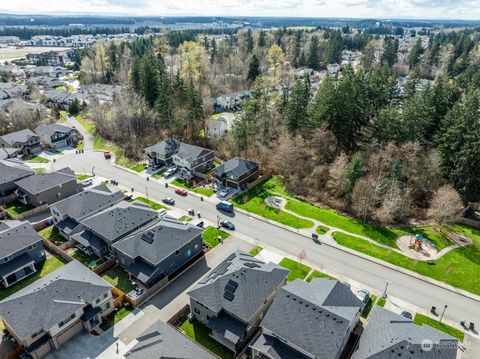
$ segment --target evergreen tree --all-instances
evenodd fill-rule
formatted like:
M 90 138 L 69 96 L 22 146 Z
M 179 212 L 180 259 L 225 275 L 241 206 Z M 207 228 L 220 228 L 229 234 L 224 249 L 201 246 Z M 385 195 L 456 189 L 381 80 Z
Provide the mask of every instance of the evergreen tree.
M 341 61 L 341 55 L 343 43 L 342 36 L 340 31 L 335 31 L 333 35 L 329 39 L 326 46 L 324 56 L 325 63 L 329 64 L 338 63 Z
M 311 39 L 309 50 L 308 58 L 307 62 L 307 66 L 315 70 L 319 70 L 320 66 L 319 53 L 319 41 L 317 36 L 313 35 Z
M 308 111 L 311 94 L 311 88 L 310 79 L 307 75 L 303 81 L 297 81 L 293 89 L 287 106 L 286 125 L 289 132 L 295 135 L 301 130 L 304 134 L 310 127 L 310 120 Z
M 394 67 L 393 66 L 397 61 L 399 44 L 398 39 L 393 39 L 395 38 L 387 37 L 389 38 L 385 38 L 384 51 L 381 58 L 381 64 L 383 65 L 385 64 L 390 68 Z
M 263 48 L 266 47 L 267 43 L 266 42 L 266 34 L 264 30 L 261 30 L 259 34 L 258 42 L 258 46 L 259 48 Z
M 364 168 L 363 161 L 363 157 L 361 153 L 358 152 L 353 155 L 351 160 L 347 168 L 346 176 L 347 180 L 347 185 L 343 192 L 343 196 L 351 193 L 357 181 L 360 177 L 364 176 L 366 172 Z
M 412 69 L 418 65 L 420 61 L 420 57 L 423 53 L 423 49 L 421 41 L 421 39 L 418 39 L 416 43 L 412 48 L 407 58 L 407 62 L 409 66 L 410 69 Z
M 250 62 L 249 67 L 247 78 L 247 80 L 251 81 L 255 81 L 255 80 L 260 74 L 260 62 L 257 56 L 254 54 Z
M 153 54 L 148 54 L 142 58 L 141 62 L 140 75 L 140 92 L 150 107 L 154 106 L 158 96 L 158 81 L 157 60 Z
M 68 113 L 73 116 L 77 115 L 79 114 L 81 109 L 80 106 L 79 100 L 75 98 L 74 100 L 69 103 L 68 108 Z
M 247 31 L 246 38 L 246 50 L 247 54 L 249 54 L 253 52 L 254 44 L 253 35 L 252 37 L 252 32 L 250 29 Z
M 132 65 L 130 71 L 130 82 L 132 87 L 137 94 L 140 94 L 140 61 L 136 56 L 133 60 Z

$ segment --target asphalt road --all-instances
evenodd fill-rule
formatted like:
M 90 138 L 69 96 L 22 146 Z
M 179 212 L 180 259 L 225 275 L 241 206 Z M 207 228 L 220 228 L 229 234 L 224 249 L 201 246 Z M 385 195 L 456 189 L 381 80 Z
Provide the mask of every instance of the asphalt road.
M 385 286 L 385 280 L 389 280 L 388 294 L 422 308 L 427 311 L 434 305 L 439 309 L 448 304 L 445 317 L 456 322 L 464 319 L 475 323 L 480 327 L 480 302 L 435 285 L 383 266 L 333 247 L 316 244 L 310 239 L 279 227 L 241 213 L 236 212 L 232 219 L 236 225 L 237 231 L 256 240 L 295 256 L 305 249 L 307 260 L 323 268 L 327 268 L 332 272 L 346 277 L 382 292 Z M 105 160 L 101 152 L 87 152 L 80 155 L 66 155 L 57 160 L 53 168 L 57 169 L 67 166 L 78 172 L 91 172 L 93 168 L 95 174 L 110 179 L 115 179 L 119 184 L 143 193 L 147 192 L 150 199 L 158 201 L 168 196 L 176 199 L 176 207 L 185 210 L 191 208 L 201 212 L 202 217 L 215 222 L 218 215 L 225 216 L 216 210 L 214 204 L 208 201 L 202 201 L 196 196 L 181 197 L 175 194 L 172 187 L 167 188 L 163 185 L 113 166 L 109 161 Z

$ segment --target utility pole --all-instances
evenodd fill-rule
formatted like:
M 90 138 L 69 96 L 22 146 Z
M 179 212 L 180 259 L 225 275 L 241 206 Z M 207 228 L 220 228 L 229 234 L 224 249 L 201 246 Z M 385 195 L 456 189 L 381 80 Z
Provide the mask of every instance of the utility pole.
M 439 322 L 441 322 L 443 318 L 445 312 L 448 306 L 449 305 L 445 305 L 439 320 Z
M 382 297 L 382 298 L 386 299 L 384 298 L 387 298 L 387 292 L 388 286 L 391 282 L 389 280 L 385 280 L 385 286 L 384 291 Z

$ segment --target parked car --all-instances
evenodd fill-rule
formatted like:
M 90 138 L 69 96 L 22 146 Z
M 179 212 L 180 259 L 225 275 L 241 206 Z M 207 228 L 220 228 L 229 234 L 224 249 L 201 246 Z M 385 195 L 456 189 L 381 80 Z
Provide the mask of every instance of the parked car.
M 229 230 L 235 230 L 235 224 L 233 222 L 226 220 L 222 220 L 220 223 L 220 225 L 224 228 L 228 229 Z
M 171 168 L 167 169 L 164 174 L 164 177 L 167 178 L 173 175 L 177 170 L 176 166 Z
M 193 220 L 191 223 L 195 226 L 202 228 L 204 227 L 204 221 L 202 220 Z
M 169 197 L 167 198 L 165 198 L 161 201 L 164 203 L 170 205 L 175 205 L 175 200 L 173 198 Z
M 125 200 L 129 201 L 133 199 L 133 194 L 130 192 L 125 192 L 124 195 L 124 200 Z
M 82 186 L 86 187 L 91 185 L 93 184 L 93 180 L 92 178 L 88 178 L 86 179 L 81 181 Z
M 223 198 L 227 196 L 228 196 L 228 195 L 231 191 L 231 189 L 227 187 L 223 189 L 218 192 L 218 196 Z
M 361 289 L 357 294 L 357 298 L 359 299 L 365 304 L 367 303 L 370 297 L 370 292 L 366 289 Z
M 180 188 L 176 188 L 178 189 L 175 189 L 175 193 L 182 196 L 187 196 L 188 192 L 184 189 Z
M 111 152 L 107 150 L 103 151 L 103 154 L 105 159 L 110 159 L 111 157 Z
M 234 209 L 233 204 L 225 201 L 221 201 L 223 202 L 219 202 L 216 206 L 217 209 L 221 211 L 229 213 L 233 213 L 234 211 Z
M 408 319 L 413 320 L 413 316 L 410 312 L 406 311 L 402 311 L 401 314 L 404 317 Z

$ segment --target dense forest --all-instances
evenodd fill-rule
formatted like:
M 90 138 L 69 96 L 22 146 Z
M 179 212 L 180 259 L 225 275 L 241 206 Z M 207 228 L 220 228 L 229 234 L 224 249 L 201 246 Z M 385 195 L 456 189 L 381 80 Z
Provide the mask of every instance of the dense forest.
M 237 34 L 217 36 L 176 34 L 178 41 L 166 34 L 137 40 L 131 43 L 101 43 L 81 56 L 82 82 L 123 83 L 128 89 L 109 107 L 94 105 L 89 111 L 101 135 L 123 146 L 130 156 L 140 156 L 142 147 L 167 137 L 175 137 L 189 142 L 212 147 L 221 159 L 241 155 L 260 162 L 264 170 L 283 176 L 289 190 L 306 199 L 349 212 L 362 219 L 393 223 L 444 218 L 445 211 L 458 212 L 466 202 L 480 201 L 480 31 L 473 29 L 434 33 L 414 40 L 408 50 L 400 49 L 399 37 L 362 33 L 348 28 L 339 30 L 323 28 L 313 30 L 283 29 L 272 31 L 241 31 Z M 207 139 L 203 134 L 206 118 L 212 114 L 211 96 L 250 88 L 251 95 L 237 114 L 234 129 L 220 139 Z M 297 76 L 294 69 L 306 67 L 321 71 L 330 63 L 339 63 L 344 49 L 362 52 L 360 63 L 355 67 L 345 63 L 338 74 Z

